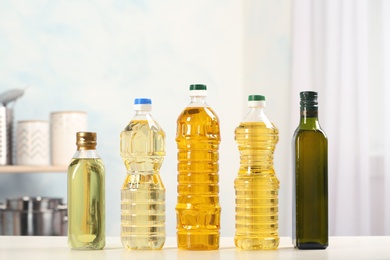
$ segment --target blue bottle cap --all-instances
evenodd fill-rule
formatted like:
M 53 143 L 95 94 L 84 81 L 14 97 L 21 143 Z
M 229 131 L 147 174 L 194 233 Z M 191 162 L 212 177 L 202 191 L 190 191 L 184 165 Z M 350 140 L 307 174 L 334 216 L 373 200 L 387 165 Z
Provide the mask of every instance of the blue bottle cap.
M 152 104 L 151 99 L 147 98 L 136 98 L 134 101 L 135 106 L 137 104 Z
M 152 102 L 151 99 L 147 98 L 136 98 L 134 101 L 134 110 L 141 110 L 150 111 L 152 110 L 151 106 Z

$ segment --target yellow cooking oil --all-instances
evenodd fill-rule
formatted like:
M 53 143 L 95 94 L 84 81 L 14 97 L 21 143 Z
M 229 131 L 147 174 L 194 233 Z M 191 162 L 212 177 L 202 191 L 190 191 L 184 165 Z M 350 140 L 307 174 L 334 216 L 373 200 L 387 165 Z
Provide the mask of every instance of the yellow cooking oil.
M 157 123 L 151 118 L 144 114 L 140 120 L 136 119 L 132 120 L 121 133 L 120 138 L 121 139 L 120 146 L 121 156 L 125 164 L 127 171 L 127 175 L 121 190 L 121 240 L 124 247 L 133 250 L 148 250 L 161 249 L 165 242 L 166 231 L 165 228 L 165 189 L 159 173 L 165 154 L 165 133 Z
M 242 122 L 235 130 L 235 137 L 240 153 L 240 167 L 234 184 L 236 193 L 236 232 L 234 240 L 236 247 L 244 250 L 275 249 L 279 246 L 278 223 L 278 198 L 279 182 L 275 174 L 273 163 L 273 155 L 276 143 L 278 142 L 278 129 L 272 124 L 261 122 Z
M 179 249 L 196 250 L 211 250 L 219 248 L 220 226 L 220 214 L 221 210 L 219 202 L 219 177 L 218 173 L 219 167 L 218 161 L 219 157 L 218 149 L 220 141 L 220 136 L 219 121 L 217 116 L 211 108 L 207 106 L 199 107 L 189 106 L 182 112 L 177 121 L 177 134 L 176 139 L 178 150 L 178 199 L 176 208 L 177 218 L 177 241 Z
M 103 161 L 99 158 L 73 158 L 70 163 L 68 170 L 68 242 L 71 248 L 76 249 L 102 249 L 105 245 L 105 224 L 104 177 L 104 168 Z

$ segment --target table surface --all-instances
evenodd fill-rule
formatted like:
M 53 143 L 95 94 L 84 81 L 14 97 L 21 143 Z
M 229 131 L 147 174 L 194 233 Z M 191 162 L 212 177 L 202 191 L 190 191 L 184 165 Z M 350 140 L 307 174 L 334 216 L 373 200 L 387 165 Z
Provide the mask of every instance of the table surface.
M 299 250 L 292 247 L 291 238 L 285 237 L 281 237 L 280 245 L 277 250 L 261 251 L 247 251 L 239 250 L 234 247 L 234 240 L 230 237 L 224 237 L 220 239 L 220 250 L 204 251 L 196 251 L 178 250 L 176 246 L 176 238 L 168 237 L 162 250 L 148 251 L 130 251 L 123 248 L 119 237 L 106 237 L 106 246 L 103 250 L 87 251 L 70 250 L 67 245 L 67 237 L 13 236 L 0 236 L 0 259 L 73 259 L 93 260 L 108 259 L 139 259 L 146 260 L 151 259 L 155 260 L 194 259 L 198 260 L 237 259 L 247 260 L 254 259 L 350 259 L 390 259 L 390 236 L 364 237 L 330 237 L 329 242 L 329 247 L 325 250 Z

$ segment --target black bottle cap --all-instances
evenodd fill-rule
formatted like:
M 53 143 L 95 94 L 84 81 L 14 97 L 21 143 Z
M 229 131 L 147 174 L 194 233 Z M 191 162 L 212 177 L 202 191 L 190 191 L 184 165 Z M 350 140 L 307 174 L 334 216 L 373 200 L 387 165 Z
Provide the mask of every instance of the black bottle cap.
M 318 93 L 314 91 L 302 91 L 304 92 L 300 92 L 300 103 L 301 107 L 311 108 L 316 109 L 318 109 Z

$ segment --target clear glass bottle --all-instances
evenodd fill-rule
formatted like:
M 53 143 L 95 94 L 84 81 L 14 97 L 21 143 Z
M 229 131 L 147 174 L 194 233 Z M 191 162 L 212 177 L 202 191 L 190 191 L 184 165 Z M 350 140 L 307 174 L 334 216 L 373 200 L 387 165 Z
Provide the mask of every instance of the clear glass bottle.
M 165 156 L 165 134 L 163 130 L 150 114 L 151 110 L 151 100 L 143 98 L 136 98 L 134 104 L 135 115 L 129 123 L 121 133 L 120 138 L 120 153 L 127 170 L 127 176 L 122 186 L 121 197 L 121 240 L 124 247 L 133 250 L 148 250 L 161 249 L 165 242 L 166 233 L 165 226 L 165 188 L 159 173 L 162 164 Z
M 77 150 L 72 159 L 68 168 L 68 237 L 68 243 L 70 248 L 75 249 L 103 249 L 105 245 L 105 170 L 103 162 L 96 150 L 96 133 L 90 132 L 76 132 L 77 143 Z
M 178 151 L 178 199 L 176 207 L 177 219 L 177 241 L 179 249 L 198 250 L 211 250 L 219 248 L 220 228 L 220 214 L 221 210 L 219 202 L 219 177 L 218 173 L 219 167 L 218 161 L 219 157 L 220 130 L 219 125 L 219 120 L 215 112 L 206 104 L 207 89 L 206 85 L 198 84 L 190 85 L 190 92 L 191 102 L 178 117 L 177 124 L 176 140 Z
M 294 246 L 300 249 L 326 249 L 328 245 L 328 168 L 327 155 L 328 144 L 325 132 L 321 129 L 318 118 L 318 109 L 317 92 L 311 91 L 300 92 L 300 123 L 294 134 L 292 142 L 293 162 L 293 225 L 292 237 Z
M 240 167 L 235 181 L 236 203 L 236 226 L 235 243 L 236 247 L 244 250 L 275 249 L 279 246 L 278 223 L 278 198 L 279 182 L 275 174 L 273 162 L 274 150 L 278 140 L 278 130 L 267 118 L 263 110 L 265 106 L 265 97 L 260 95 L 250 95 L 248 98 L 248 104 L 249 110 L 246 116 L 235 130 L 235 139 L 237 143 L 240 154 Z

